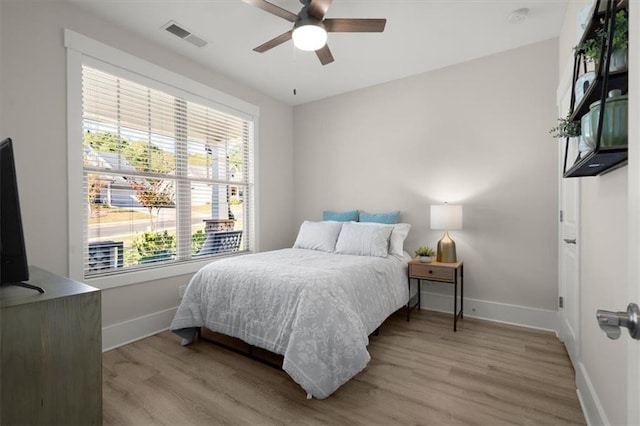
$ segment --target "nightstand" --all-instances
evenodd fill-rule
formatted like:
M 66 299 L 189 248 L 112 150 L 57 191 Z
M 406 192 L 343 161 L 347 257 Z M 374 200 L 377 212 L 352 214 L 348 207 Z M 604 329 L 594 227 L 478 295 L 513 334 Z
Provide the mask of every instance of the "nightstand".
M 457 331 L 457 320 L 463 318 L 463 291 L 464 287 L 463 280 L 463 261 L 453 263 L 429 262 L 421 262 L 417 258 L 410 261 L 408 265 L 408 284 L 410 289 L 411 279 L 416 279 L 418 283 L 417 303 L 411 306 L 411 297 L 407 304 L 407 322 L 410 318 L 410 311 L 416 307 L 420 310 L 421 281 L 425 280 L 428 281 L 448 283 L 453 284 L 454 288 L 454 305 L 453 309 L 454 317 L 454 332 Z M 457 304 L 458 282 L 460 285 L 460 307 L 459 312 Z

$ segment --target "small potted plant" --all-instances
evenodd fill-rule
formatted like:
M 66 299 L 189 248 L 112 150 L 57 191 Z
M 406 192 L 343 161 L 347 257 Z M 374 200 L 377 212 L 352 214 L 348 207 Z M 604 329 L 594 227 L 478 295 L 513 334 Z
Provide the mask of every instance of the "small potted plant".
M 566 138 L 577 137 L 581 135 L 581 121 L 570 121 L 570 114 L 568 114 L 566 118 L 558 118 L 558 125 L 550 129 L 549 133 L 555 138 Z
M 582 137 L 582 125 L 581 121 L 570 121 L 570 114 L 568 114 L 566 118 L 559 118 L 557 126 L 550 129 L 549 133 L 555 138 L 578 138 L 578 148 L 580 152 L 580 158 L 583 157 L 595 148 L 594 144 Z
M 435 252 L 432 248 L 424 246 L 421 246 L 415 250 L 415 255 L 419 257 L 421 262 L 431 262 L 436 253 Z
M 628 56 L 628 19 L 626 14 L 623 10 L 616 12 L 615 23 L 615 30 L 612 39 L 612 54 L 610 64 L 610 71 L 619 71 L 627 68 Z M 607 37 L 606 31 L 602 28 L 596 31 L 595 37 L 586 40 L 573 49 L 583 54 L 588 61 L 596 63 L 596 69 L 598 68 L 598 64 L 601 54 L 601 48 L 603 40 Z

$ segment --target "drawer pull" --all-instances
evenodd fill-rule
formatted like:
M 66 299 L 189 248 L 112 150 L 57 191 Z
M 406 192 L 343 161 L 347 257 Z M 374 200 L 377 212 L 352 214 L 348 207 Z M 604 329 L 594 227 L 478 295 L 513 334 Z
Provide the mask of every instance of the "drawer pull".
M 433 274 L 433 271 L 431 270 L 428 271 L 429 274 Z

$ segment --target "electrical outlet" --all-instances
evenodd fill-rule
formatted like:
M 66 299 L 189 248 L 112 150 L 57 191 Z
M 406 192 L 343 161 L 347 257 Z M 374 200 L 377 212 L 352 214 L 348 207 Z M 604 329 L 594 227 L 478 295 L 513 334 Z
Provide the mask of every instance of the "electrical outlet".
M 187 285 L 183 285 L 178 287 L 178 295 L 179 299 L 182 299 L 184 296 L 186 289 Z

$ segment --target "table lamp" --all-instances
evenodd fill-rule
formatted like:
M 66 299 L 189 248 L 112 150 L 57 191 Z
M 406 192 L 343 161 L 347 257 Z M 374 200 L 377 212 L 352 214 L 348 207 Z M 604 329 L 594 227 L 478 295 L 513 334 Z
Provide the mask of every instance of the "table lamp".
M 445 263 L 455 263 L 457 260 L 455 243 L 449 236 L 448 231 L 462 229 L 462 205 L 451 205 L 446 203 L 443 205 L 430 205 L 430 212 L 431 220 L 430 224 L 431 229 L 438 230 L 444 230 L 445 232 L 442 238 L 438 241 L 437 248 L 437 261 Z

